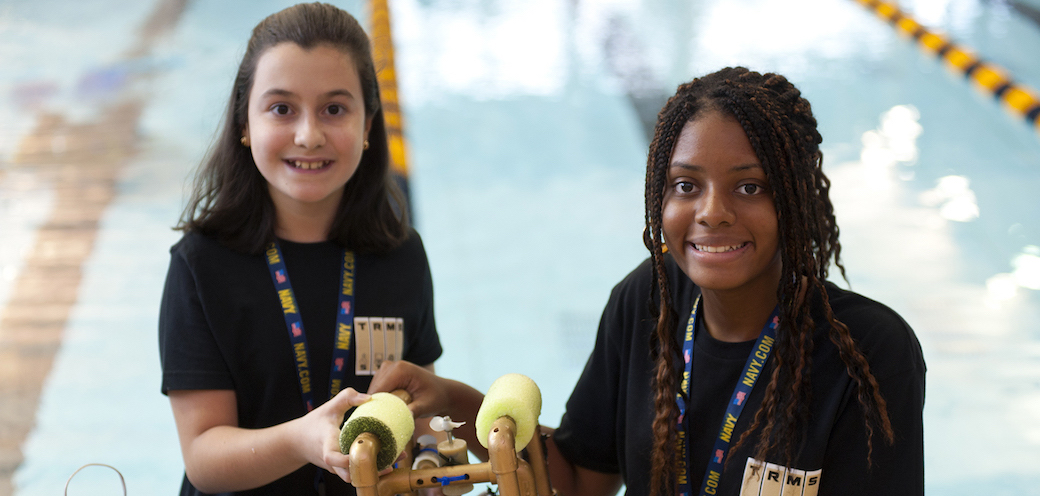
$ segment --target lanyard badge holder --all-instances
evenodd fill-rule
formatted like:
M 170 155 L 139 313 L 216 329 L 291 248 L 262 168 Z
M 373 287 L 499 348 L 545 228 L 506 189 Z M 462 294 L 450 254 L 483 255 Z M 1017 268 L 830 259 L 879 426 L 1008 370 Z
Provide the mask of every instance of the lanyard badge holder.
M 281 250 L 277 242 L 271 242 L 265 253 L 266 261 L 281 304 L 297 369 L 303 403 L 306 411 L 310 412 L 315 406 L 310 379 L 310 373 L 306 334 Z M 353 252 L 344 249 L 341 271 L 340 287 L 333 347 L 332 367 L 330 371 L 329 398 L 333 397 L 341 390 L 349 361 L 351 336 L 354 323 L 354 291 L 355 257 Z M 319 468 L 315 480 L 315 487 L 320 495 L 324 495 L 325 491 L 323 476 L 324 471 Z
M 719 433 L 715 441 L 698 495 L 707 496 L 715 493 L 720 481 L 734 428 L 770 354 L 775 343 L 776 330 L 779 324 L 779 308 L 775 308 L 763 328 L 749 356 L 728 404 Z M 678 472 L 679 495 L 684 496 L 693 496 L 689 470 L 690 464 L 689 441 L 685 420 L 686 402 L 690 392 L 694 338 L 700 295 L 694 303 L 684 334 L 683 347 L 684 370 L 680 388 L 682 393 L 677 393 L 676 398 L 679 409 L 679 416 L 677 429 L 680 466 Z

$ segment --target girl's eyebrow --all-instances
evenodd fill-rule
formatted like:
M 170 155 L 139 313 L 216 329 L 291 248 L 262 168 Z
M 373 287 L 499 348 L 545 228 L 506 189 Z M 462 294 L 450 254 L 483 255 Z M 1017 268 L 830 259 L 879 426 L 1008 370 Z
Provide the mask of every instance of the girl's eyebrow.
M 264 97 L 272 96 L 289 97 L 294 97 L 298 95 L 288 90 L 277 88 L 271 88 L 264 92 L 261 96 Z M 355 99 L 354 95 L 349 91 L 345 89 L 335 89 L 324 94 L 323 97 L 330 98 L 337 96 L 344 96 L 350 99 Z
M 687 170 L 693 172 L 705 172 L 705 167 L 698 165 L 689 164 L 681 162 L 671 163 L 670 168 L 674 169 L 677 168 Z M 760 164 L 754 163 L 744 164 L 734 166 L 729 169 L 729 172 L 740 172 L 755 169 L 760 169 L 764 171 L 764 169 Z
M 335 96 L 342 96 L 346 97 L 350 99 L 355 99 L 354 94 L 349 91 L 345 89 L 337 89 L 328 92 L 324 95 L 327 99 Z
M 287 90 L 276 88 L 271 88 L 264 92 L 261 97 L 275 96 L 279 96 L 286 97 L 295 96 L 294 93 Z

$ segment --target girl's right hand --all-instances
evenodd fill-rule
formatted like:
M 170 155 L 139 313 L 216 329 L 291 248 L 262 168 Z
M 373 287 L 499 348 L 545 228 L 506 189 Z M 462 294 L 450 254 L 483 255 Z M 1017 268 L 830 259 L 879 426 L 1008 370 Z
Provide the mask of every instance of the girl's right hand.
M 376 373 L 369 387 L 369 394 L 399 390 L 406 390 L 412 398 L 408 406 L 416 418 L 428 417 L 436 415 L 451 415 L 450 385 L 447 380 L 439 377 L 427 368 L 416 365 L 406 361 L 384 361 Z
M 406 390 L 412 398 L 408 405 L 415 418 L 438 416 L 447 416 L 468 422 L 467 426 L 452 432 L 455 436 L 465 440 L 470 450 L 478 459 L 487 461 L 486 452 L 476 438 L 476 433 L 473 422 L 481 405 L 483 394 L 471 387 L 458 381 L 437 376 L 434 372 L 432 364 L 423 367 L 405 361 L 383 362 L 370 384 L 369 393 Z

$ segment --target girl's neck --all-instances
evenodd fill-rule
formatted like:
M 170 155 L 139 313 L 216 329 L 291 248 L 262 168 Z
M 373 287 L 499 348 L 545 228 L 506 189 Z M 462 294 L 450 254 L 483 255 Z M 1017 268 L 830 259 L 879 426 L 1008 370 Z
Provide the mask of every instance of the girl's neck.
M 310 243 L 323 242 L 328 240 L 329 227 L 326 223 L 315 222 L 310 218 L 287 219 L 280 211 L 277 216 L 277 224 L 275 228 L 275 235 L 280 239 L 300 243 Z
M 756 339 L 767 322 L 778 302 L 777 297 L 778 277 L 775 285 L 763 284 L 737 290 L 725 291 L 702 289 L 702 319 L 710 335 L 717 340 L 727 342 L 742 342 Z
M 304 203 L 292 201 L 281 201 L 273 196 L 276 215 L 275 234 L 278 238 L 299 243 L 310 243 L 327 241 L 336 214 L 339 201 L 338 197 L 331 201 L 325 201 L 314 203 Z

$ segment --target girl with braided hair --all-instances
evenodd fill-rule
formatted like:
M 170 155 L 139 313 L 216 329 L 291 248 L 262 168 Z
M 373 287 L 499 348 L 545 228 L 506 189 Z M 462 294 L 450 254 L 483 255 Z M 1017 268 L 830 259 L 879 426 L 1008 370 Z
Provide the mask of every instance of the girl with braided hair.
M 920 346 L 911 328 L 890 308 L 826 281 L 832 262 L 844 273 L 828 180 L 822 170 L 821 138 L 808 101 L 781 75 L 756 73 L 743 68 L 728 68 L 681 85 L 659 114 L 647 161 L 645 242 L 651 256 L 614 288 L 603 314 L 595 347 L 548 445 L 552 483 L 563 494 L 610 494 L 624 483 L 629 494 L 774 495 L 923 495 L 923 415 L 925 365 Z M 418 400 L 431 402 L 413 410 L 450 408 L 426 399 L 417 380 L 409 387 Z M 466 397 L 457 383 L 443 381 L 438 392 L 450 398 Z M 372 386 L 399 385 L 405 381 L 377 377 Z

